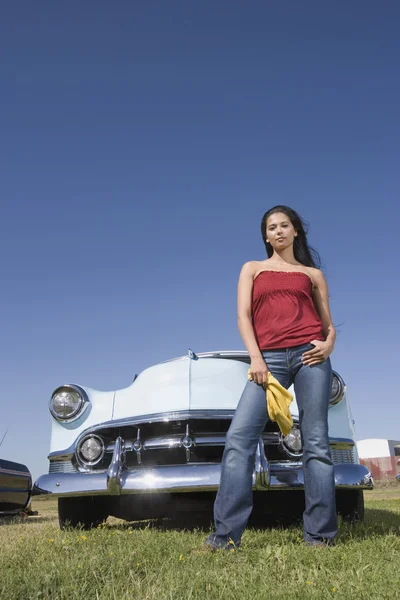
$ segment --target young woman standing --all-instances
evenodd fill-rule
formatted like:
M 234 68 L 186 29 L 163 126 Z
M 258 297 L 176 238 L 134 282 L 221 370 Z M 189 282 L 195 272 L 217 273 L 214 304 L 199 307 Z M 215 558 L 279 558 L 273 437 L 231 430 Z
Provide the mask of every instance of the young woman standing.
M 327 284 L 313 257 L 318 255 L 309 248 L 302 220 L 294 210 L 286 206 L 277 206 L 264 213 L 261 229 L 268 256 L 267 260 L 246 262 L 241 270 L 238 287 L 238 327 L 251 360 L 250 369 L 253 380 L 246 384 L 227 435 L 222 463 L 221 480 L 214 507 L 215 531 L 206 539 L 205 546 L 210 550 L 238 546 L 252 509 L 252 475 L 257 444 L 268 419 L 265 390 L 262 385 L 266 382 L 268 370 L 287 389 L 293 382 L 299 411 L 299 423 L 303 441 L 303 459 L 305 498 L 305 510 L 303 516 L 305 543 L 309 545 L 323 545 L 332 543 L 337 532 L 334 473 L 329 444 L 327 419 L 331 387 L 332 373 L 329 356 L 334 349 L 335 333 L 330 314 Z

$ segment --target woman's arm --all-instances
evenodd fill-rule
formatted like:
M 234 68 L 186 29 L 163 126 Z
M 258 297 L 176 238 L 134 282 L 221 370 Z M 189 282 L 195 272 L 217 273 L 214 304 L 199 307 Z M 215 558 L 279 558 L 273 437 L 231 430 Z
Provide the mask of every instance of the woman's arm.
M 316 269 L 313 273 L 314 288 L 313 289 L 313 300 L 317 311 L 322 323 L 325 342 L 314 340 L 311 342 L 317 347 L 303 354 L 303 363 L 310 365 L 317 364 L 323 361 L 332 353 L 336 338 L 336 333 L 333 325 L 330 311 L 328 287 L 324 275 L 320 270 Z
M 256 267 L 253 262 L 248 262 L 243 265 L 239 278 L 238 287 L 238 328 L 251 360 L 250 370 L 254 381 L 261 384 L 266 383 L 267 379 L 268 369 L 256 340 L 251 318 L 252 293 L 254 277 Z

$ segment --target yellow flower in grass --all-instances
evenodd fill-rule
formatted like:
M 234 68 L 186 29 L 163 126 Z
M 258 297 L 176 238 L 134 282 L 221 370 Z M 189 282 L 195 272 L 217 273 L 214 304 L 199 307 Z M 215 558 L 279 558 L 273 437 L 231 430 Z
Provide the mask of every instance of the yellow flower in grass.
M 314 583 L 312 581 L 308 581 L 306 582 L 308 585 L 312 585 Z
M 84 535 L 82 535 L 81 538 L 84 542 L 85 541 L 87 540 L 87 537 Z
M 333 592 L 336 592 L 337 590 L 336 586 L 335 588 L 334 586 L 332 589 Z
M 179 557 L 179 560 L 182 561 L 183 560 L 183 556 L 182 553 Z
M 52 538 L 48 540 L 50 542 L 48 543 L 53 543 L 54 541 L 54 539 Z

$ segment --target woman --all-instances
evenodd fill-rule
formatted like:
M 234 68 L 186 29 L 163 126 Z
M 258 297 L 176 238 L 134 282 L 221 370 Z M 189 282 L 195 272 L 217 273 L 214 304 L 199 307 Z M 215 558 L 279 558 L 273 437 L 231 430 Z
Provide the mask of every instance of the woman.
M 249 261 L 242 267 L 238 287 L 238 327 L 251 360 L 250 368 L 252 380 L 247 382 L 228 432 L 222 463 L 221 481 L 214 507 L 215 530 L 204 543 L 207 550 L 238 546 L 252 509 L 252 476 L 256 447 L 268 419 L 265 390 L 262 385 L 266 382 L 268 370 L 287 389 L 293 382 L 299 411 L 299 421 L 303 442 L 303 462 L 305 491 L 304 540 L 307 545 L 318 546 L 332 543 L 337 532 L 334 476 L 329 444 L 327 417 L 330 397 L 332 373 L 329 356 L 333 350 L 336 336 L 330 314 L 327 284 L 313 257 L 318 256 L 308 245 L 303 223 L 297 212 L 286 206 L 277 206 L 264 213 L 261 230 L 269 259 L 262 261 Z

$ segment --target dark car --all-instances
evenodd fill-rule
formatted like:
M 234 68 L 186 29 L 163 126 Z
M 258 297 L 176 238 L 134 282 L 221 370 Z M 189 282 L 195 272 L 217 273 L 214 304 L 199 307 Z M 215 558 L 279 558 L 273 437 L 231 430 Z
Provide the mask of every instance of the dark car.
M 32 489 L 32 478 L 29 469 L 24 465 L 16 462 L 0 459 L 0 516 L 17 514 L 26 508 L 30 501 Z

